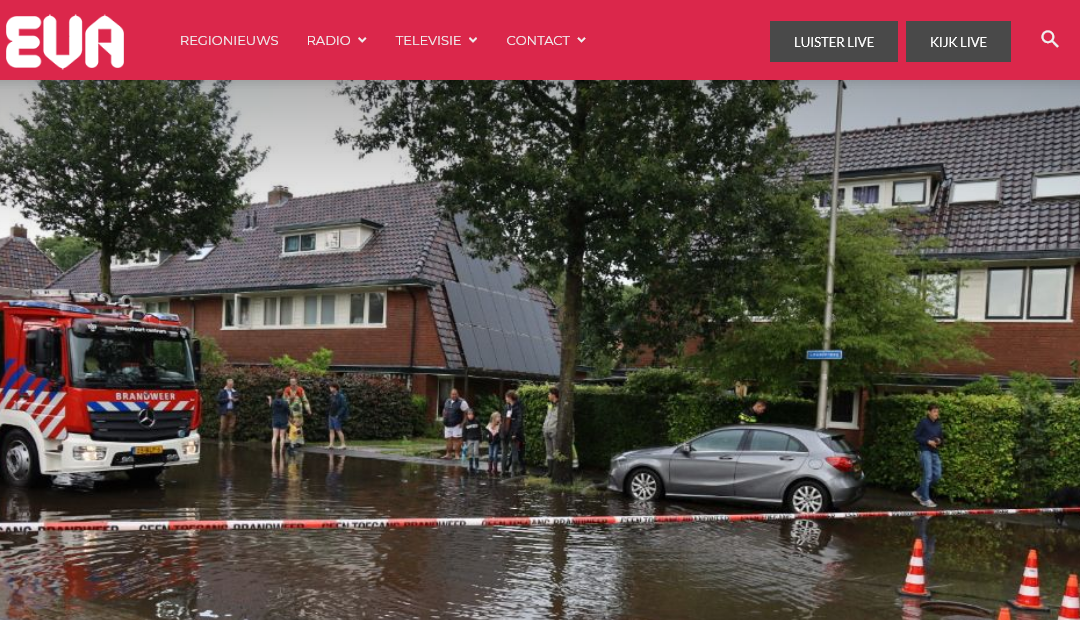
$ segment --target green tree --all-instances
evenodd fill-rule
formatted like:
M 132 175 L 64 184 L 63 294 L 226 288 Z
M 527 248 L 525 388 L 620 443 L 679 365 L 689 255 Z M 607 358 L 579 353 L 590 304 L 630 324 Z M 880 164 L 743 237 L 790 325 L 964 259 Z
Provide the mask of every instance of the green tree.
M 94 244 L 88 240 L 78 236 L 53 235 L 49 237 L 39 237 L 35 240 L 37 245 L 62 271 L 67 271 L 80 261 L 91 254 L 95 249 Z
M 716 302 L 740 295 L 742 286 L 759 278 L 758 257 L 789 252 L 800 233 L 810 195 L 801 183 L 780 174 L 796 161 L 785 119 L 788 112 L 810 97 L 791 82 L 595 81 L 373 81 L 341 84 L 340 92 L 358 109 L 361 128 L 354 133 L 339 129 L 336 139 L 365 155 L 396 146 L 407 150 L 420 178 L 448 181 L 441 206 L 450 214 L 467 213 L 474 228 L 467 236 L 474 253 L 481 258 L 505 261 L 512 256 L 533 267 L 532 282 L 562 281 L 560 382 L 563 388 L 553 477 L 557 483 L 570 483 L 574 400 L 573 383 L 581 346 L 583 317 L 605 317 L 621 302 L 621 292 L 627 282 L 642 286 L 635 317 L 657 328 L 638 332 L 669 345 L 713 324 L 699 317 L 720 313 Z M 665 296 L 654 304 L 642 302 L 655 291 Z
M 15 119 L 22 132 L 19 137 L 0 131 L 0 197 L 19 207 L 25 216 L 36 219 L 44 229 L 87 239 L 99 248 L 100 286 L 104 292 L 111 292 L 111 265 L 113 257 L 126 257 L 145 252 L 192 252 L 229 234 L 232 214 L 249 202 L 249 197 L 238 192 L 239 179 L 262 163 L 266 153 L 251 147 L 251 135 L 235 136 L 236 117 L 230 110 L 226 82 L 216 82 L 204 90 L 200 81 L 129 81 L 40 81 L 28 101 L 29 115 Z
M 904 211 L 840 214 L 838 221 L 833 347 L 844 351 L 844 360 L 830 366 L 830 386 L 835 392 L 874 384 L 882 378 L 899 372 L 925 369 L 946 361 L 981 361 L 987 357 L 972 342 L 973 337 L 986 332 L 982 326 L 964 321 L 940 322 L 934 319 L 936 300 L 950 299 L 948 278 L 926 277 L 954 272 L 960 265 L 927 258 L 920 248 L 907 246 L 896 225 L 902 220 L 920 216 Z M 727 382 L 740 381 L 757 382 L 760 388 L 771 393 L 794 393 L 800 383 L 815 381 L 819 366 L 805 360 L 805 351 L 819 348 L 822 341 L 828 219 L 820 218 L 811 225 L 812 233 L 794 260 L 769 260 L 766 276 L 754 291 L 741 317 L 731 323 L 728 333 L 707 347 L 697 362 L 716 378 Z M 930 240 L 926 249 L 938 244 Z

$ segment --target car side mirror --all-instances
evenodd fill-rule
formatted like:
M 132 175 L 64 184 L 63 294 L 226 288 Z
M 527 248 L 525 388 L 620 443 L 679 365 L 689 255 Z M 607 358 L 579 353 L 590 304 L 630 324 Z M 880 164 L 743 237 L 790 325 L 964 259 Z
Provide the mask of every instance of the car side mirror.
M 692 451 L 692 446 L 688 443 L 683 443 L 678 446 L 678 450 L 684 454 L 689 455 Z

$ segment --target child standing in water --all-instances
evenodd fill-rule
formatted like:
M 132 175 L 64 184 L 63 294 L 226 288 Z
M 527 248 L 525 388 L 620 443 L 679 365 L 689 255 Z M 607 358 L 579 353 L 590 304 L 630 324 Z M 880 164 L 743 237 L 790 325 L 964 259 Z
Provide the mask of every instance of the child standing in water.
M 497 474 L 499 470 L 498 465 L 501 459 L 501 443 L 500 432 L 502 420 L 500 412 L 496 411 L 491 414 L 489 419 L 489 423 L 486 428 L 489 445 L 488 456 L 489 465 L 488 470 L 488 474 Z
M 480 421 L 476 418 L 475 413 L 471 408 L 466 413 L 466 417 L 463 428 L 462 437 L 465 443 L 470 473 L 475 473 L 479 471 L 479 448 L 483 433 Z

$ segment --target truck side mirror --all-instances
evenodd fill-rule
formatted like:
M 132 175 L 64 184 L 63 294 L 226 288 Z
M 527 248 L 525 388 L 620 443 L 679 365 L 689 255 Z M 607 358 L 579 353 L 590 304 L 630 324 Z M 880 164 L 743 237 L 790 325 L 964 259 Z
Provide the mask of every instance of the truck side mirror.
M 197 340 L 192 340 L 192 358 L 194 374 L 196 382 L 201 381 L 202 372 L 201 368 L 202 364 L 202 360 L 201 341 Z

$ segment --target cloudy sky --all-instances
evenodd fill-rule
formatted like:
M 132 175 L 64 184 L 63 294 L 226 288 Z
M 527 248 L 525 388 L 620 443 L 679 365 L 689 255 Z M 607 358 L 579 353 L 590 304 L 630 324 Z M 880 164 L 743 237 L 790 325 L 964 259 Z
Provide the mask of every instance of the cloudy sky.
M 243 189 L 253 194 L 256 200 L 265 200 L 265 194 L 273 185 L 287 185 L 295 195 L 310 195 L 413 180 L 412 170 L 400 152 L 383 153 L 360 160 L 350 148 L 338 146 L 333 139 L 335 129 L 356 127 L 356 116 L 345 98 L 333 94 L 334 82 L 237 81 L 230 88 L 233 106 L 239 114 L 239 131 L 253 134 L 255 144 L 271 149 L 264 164 L 244 179 Z M 849 81 L 844 103 L 844 129 L 854 129 L 908 122 L 938 120 L 1080 105 L 1080 86 L 1077 82 L 937 81 Z M 815 100 L 795 111 L 789 119 L 796 135 L 833 131 L 835 112 L 835 81 L 803 83 L 816 95 Z M 12 119 L 27 112 L 24 100 L 35 87 L 34 82 L 0 81 L 0 126 L 9 131 L 18 130 Z M 37 224 L 21 216 L 11 205 L 0 205 L 0 236 L 6 236 L 12 224 L 21 223 L 29 227 L 32 237 L 42 234 Z

